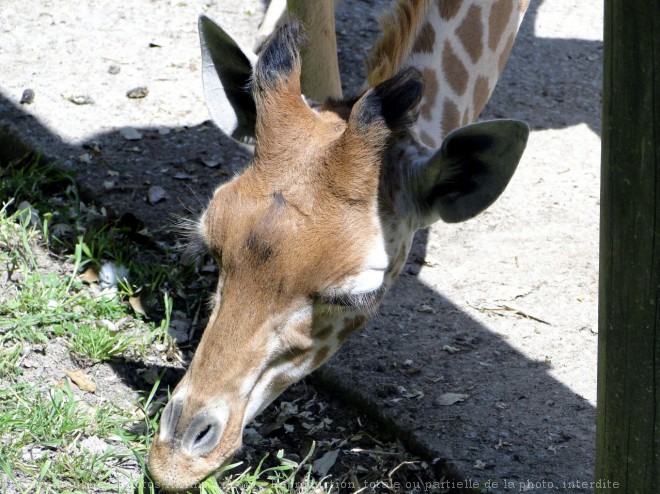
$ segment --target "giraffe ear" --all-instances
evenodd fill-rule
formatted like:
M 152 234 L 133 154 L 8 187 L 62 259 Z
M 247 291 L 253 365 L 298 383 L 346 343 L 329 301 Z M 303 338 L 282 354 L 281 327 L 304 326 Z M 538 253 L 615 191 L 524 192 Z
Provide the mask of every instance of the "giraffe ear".
M 423 91 L 423 85 L 420 72 L 416 68 L 409 67 L 400 71 L 391 78 L 381 83 L 366 93 L 355 105 L 350 118 L 352 124 L 356 127 L 367 127 L 378 122 L 384 123 L 390 131 L 394 132 L 406 130 L 415 123 L 419 114 L 419 104 L 421 100 Z
M 254 144 L 256 116 L 256 109 L 250 86 L 253 68 L 257 57 L 248 50 L 244 50 L 227 32 L 207 16 L 201 15 L 198 22 L 202 56 L 202 71 L 205 100 L 212 118 L 218 127 L 228 136 L 245 144 Z
M 477 215 L 490 206 L 504 190 L 512 177 L 524 151 L 529 133 L 529 128 L 526 123 L 515 120 L 493 120 L 470 125 L 454 130 L 444 140 L 440 149 L 429 160 L 415 164 L 411 175 L 413 191 L 412 196 L 416 198 L 422 227 L 427 226 L 439 219 L 451 223 L 464 221 Z

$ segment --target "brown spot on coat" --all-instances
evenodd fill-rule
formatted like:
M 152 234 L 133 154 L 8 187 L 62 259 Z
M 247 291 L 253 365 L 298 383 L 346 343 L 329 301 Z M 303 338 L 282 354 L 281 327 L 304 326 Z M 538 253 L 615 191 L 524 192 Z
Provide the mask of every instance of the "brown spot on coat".
M 436 36 L 436 32 L 431 23 L 427 22 L 421 29 L 418 35 L 414 45 L 412 49 L 412 54 L 421 53 L 432 53 L 434 47 Z
M 304 348 L 292 348 L 278 357 L 275 361 L 274 365 L 276 366 L 282 363 L 290 363 L 297 367 L 301 366 L 307 359 L 309 355 L 308 349 Z
M 507 40 L 506 44 L 499 58 L 498 63 L 498 67 L 500 74 L 502 71 L 507 61 L 515 40 L 515 34 L 512 33 Z
M 443 115 L 441 129 L 443 138 L 450 132 L 460 126 L 461 118 L 460 112 L 455 103 L 447 99 L 446 99 L 444 103 L 443 110 Z
M 362 328 L 369 318 L 363 315 L 358 315 L 353 318 L 345 318 L 344 323 L 344 327 L 337 335 L 338 341 L 342 343 L 355 331 Z
M 297 380 L 293 376 L 286 374 L 277 375 L 273 380 L 271 384 L 272 387 L 279 390 L 287 388 L 287 387 Z
M 484 33 L 484 29 L 482 21 L 482 8 L 478 5 L 471 5 L 464 20 L 455 31 L 463 46 L 474 64 L 481 58 L 483 53 Z
M 496 50 L 501 40 L 503 34 L 510 20 L 513 10 L 513 0 L 497 0 L 492 6 L 489 17 L 489 46 L 492 52 Z
M 313 369 L 317 368 L 319 366 L 323 363 L 325 362 L 329 355 L 330 349 L 328 346 L 323 346 L 316 354 L 313 360 L 311 365 Z
M 467 70 L 461 61 L 455 53 L 449 41 L 446 41 L 443 50 L 442 65 L 442 69 L 445 75 L 447 81 L 454 92 L 459 96 L 464 94 L 466 89 L 469 75 Z
M 432 111 L 435 105 L 439 87 L 435 72 L 430 69 L 424 69 L 422 73 L 422 77 L 424 84 L 423 104 L 421 105 L 420 112 L 423 118 L 430 121 L 432 117 Z
M 312 337 L 321 340 L 325 340 L 334 332 L 334 328 L 332 325 L 328 325 L 323 328 L 319 331 L 313 334 Z
M 437 3 L 440 14 L 441 17 L 446 20 L 449 20 L 456 16 L 463 2 L 456 0 L 437 0 Z
M 485 106 L 488 100 L 491 91 L 488 78 L 480 75 L 477 79 L 475 84 L 473 97 L 474 111 L 473 120 L 476 120 L 479 115 Z
M 422 143 L 429 147 L 433 149 L 437 148 L 437 144 L 433 138 L 426 132 L 422 130 L 419 136 Z M 389 271 L 392 272 L 394 271 Z

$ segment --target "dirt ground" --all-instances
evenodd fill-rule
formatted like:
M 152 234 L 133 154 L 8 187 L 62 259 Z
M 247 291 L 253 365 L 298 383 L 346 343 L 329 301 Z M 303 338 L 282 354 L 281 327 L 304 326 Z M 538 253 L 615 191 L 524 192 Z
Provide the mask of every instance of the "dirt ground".
M 457 225 L 438 224 L 419 234 L 405 272 L 380 309 L 379 315 L 316 375 L 317 382 L 343 396 L 385 427 L 391 428 L 412 452 L 455 467 L 461 479 L 492 492 L 591 492 L 595 436 L 600 109 L 602 45 L 602 2 L 595 0 L 533 0 L 508 65 L 482 118 L 509 117 L 526 120 L 533 130 L 526 153 L 508 189 L 493 207 L 476 219 Z M 244 45 L 250 47 L 265 7 L 260 0 L 86 1 L 73 5 L 62 0 L 4 1 L 0 14 L 0 116 L 3 123 L 77 173 L 89 196 L 117 213 L 132 211 L 158 234 L 168 236 L 171 215 L 200 210 L 217 185 L 242 168 L 249 154 L 226 138 L 209 121 L 202 94 L 196 18 L 201 11 L 221 20 Z M 340 64 L 346 94 L 356 91 L 365 75 L 361 60 L 379 31 L 376 19 L 389 2 L 382 0 L 343 0 L 336 14 Z M 145 198 L 151 185 L 163 186 L 167 199 L 152 206 Z M 468 395 L 460 402 L 445 406 L 441 397 L 447 392 Z M 335 401 L 323 413 L 331 419 L 346 413 L 330 408 L 348 406 Z M 34 90 L 34 101 L 28 105 L 19 104 L 24 89 Z M 127 91 L 146 86 L 146 97 L 128 98 Z

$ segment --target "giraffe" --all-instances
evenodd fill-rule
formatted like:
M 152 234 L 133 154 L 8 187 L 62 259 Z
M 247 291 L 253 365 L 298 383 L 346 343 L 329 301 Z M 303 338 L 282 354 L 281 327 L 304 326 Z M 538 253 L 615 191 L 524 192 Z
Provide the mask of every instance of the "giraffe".
M 209 322 L 188 369 L 165 408 L 150 450 L 148 465 L 153 478 L 165 489 L 184 489 L 219 471 L 240 447 L 243 428 L 290 385 L 324 364 L 354 332 L 365 326 L 404 267 L 415 231 L 437 221 L 460 222 L 475 216 L 491 205 L 506 187 L 524 151 L 529 131 L 525 123 L 509 119 L 475 123 L 507 59 L 528 0 L 399 0 L 383 22 L 383 35 L 367 59 L 368 79 L 359 97 L 315 102 L 304 97 L 304 61 L 315 54 L 299 50 L 305 41 L 305 30 L 295 18 L 278 29 L 266 43 L 259 57 L 241 47 L 227 32 L 206 16 L 199 17 L 205 99 L 215 123 L 229 136 L 254 148 L 254 157 L 241 174 L 216 189 L 193 234 L 215 258 L 220 272 Z

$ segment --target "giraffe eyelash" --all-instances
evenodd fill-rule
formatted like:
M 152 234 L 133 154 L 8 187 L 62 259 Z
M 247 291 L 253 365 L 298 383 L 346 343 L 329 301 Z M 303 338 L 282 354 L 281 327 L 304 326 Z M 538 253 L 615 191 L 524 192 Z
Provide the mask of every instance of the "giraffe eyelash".
M 209 250 L 200 227 L 200 221 L 197 219 L 192 219 L 188 217 L 178 217 L 175 223 L 174 229 L 184 240 L 184 245 L 182 248 L 182 261 L 185 263 L 193 263 L 209 252 Z
M 319 297 L 322 302 L 329 305 L 345 308 L 370 311 L 374 310 L 382 298 L 386 290 L 385 285 L 381 285 L 378 289 L 368 292 L 356 294 L 347 293 L 326 295 Z

